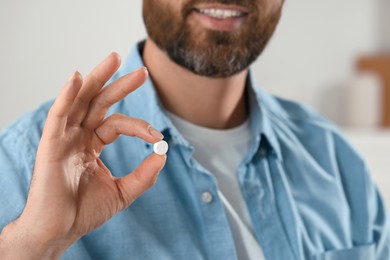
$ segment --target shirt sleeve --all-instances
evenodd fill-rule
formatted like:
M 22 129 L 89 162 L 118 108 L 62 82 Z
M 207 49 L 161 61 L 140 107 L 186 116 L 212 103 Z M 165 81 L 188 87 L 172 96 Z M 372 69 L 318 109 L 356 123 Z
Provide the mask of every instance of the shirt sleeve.
M 22 212 L 25 207 L 35 160 L 36 152 L 40 139 L 44 122 L 47 114 L 46 105 L 39 109 L 20 118 L 13 124 L 0 133 L 0 231 L 8 224 L 17 218 Z

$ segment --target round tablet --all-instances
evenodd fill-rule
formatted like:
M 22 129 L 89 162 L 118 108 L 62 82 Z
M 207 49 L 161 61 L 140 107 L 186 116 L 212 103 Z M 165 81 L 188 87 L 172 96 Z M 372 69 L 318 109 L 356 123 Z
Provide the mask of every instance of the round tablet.
M 154 144 L 153 149 L 155 153 L 159 155 L 163 155 L 167 153 L 168 149 L 168 143 L 166 141 L 162 140 Z

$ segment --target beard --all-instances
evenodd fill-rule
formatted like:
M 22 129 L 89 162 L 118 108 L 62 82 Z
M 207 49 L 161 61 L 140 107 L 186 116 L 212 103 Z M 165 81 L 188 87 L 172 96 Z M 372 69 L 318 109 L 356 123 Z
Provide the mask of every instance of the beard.
M 251 12 L 239 29 L 228 31 L 220 31 L 208 30 L 188 19 L 195 5 L 201 3 L 216 3 L 214 0 L 188 0 L 181 6 L 179 10 L 176 10 L 168 3 L 163 4 L 161 0 L 144 0 L 143 11 L 143 16 L 147 32 L 151 40 L 162 50 L 167 54 L 169 58 L 177 64 L 199 75 L 216 78 L 229 77 L 243 71 L 251 65 L 263 51 L 273 34 L 281 16 L 282 4 L 276 9 L 271 12 L 264 12 L 263 1 L 255 0 L 220 0 L 218 3 L 225 4 L 233 4 L 244 7 Z

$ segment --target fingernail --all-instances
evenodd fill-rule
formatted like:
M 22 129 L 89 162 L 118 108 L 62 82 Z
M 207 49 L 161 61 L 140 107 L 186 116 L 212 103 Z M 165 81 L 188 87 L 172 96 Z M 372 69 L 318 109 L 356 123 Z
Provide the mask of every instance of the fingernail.
M 140 68 L 136 70 L 136 72 L 143 71 L 147 73 L 145 74 L 149 74 L 147 67 L 143 66 L 145 67 L 140 67 Z
M 117 52 L 113 51 L 109 54 L 109 58 L 111 56 L 115 56 L 116 58 L 120 58 L 120 56 Z
M 161 140 L 162 139 L 165 137 L 157 130 L 151 126 L 149 126 L 148 129 L 149 134 L 153 137 Z
M 75 71 L 75 73 L 74 71 L 68 80 L 70 82 L 74 81 L 77 77 L 80 77 L 80 73 L 77 71 Z
M 72 81 L 75 77 L 76 76 L 76 72 L 73 72 L 69 78 L 68 77 L 68 81 Z

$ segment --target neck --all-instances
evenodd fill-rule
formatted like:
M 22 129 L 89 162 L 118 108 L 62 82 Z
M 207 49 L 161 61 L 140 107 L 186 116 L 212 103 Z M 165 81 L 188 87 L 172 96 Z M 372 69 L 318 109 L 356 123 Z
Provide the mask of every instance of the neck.
M 163 105 L 168 111 L 188 121 L 201 126 L 218 129 L 226 129 L 238 126 L 244 122 L 248 116 L 247 102 L 245 96 L 245 86 L 248 70 L 239 73 L 230 77 L 224 78 L 213 78 L 197 75 L 171 61 L 165 52 L 159 49 L 149 38 L 146 42 L 143 55 L 144 62 L 149 71 L 152 80 Z

